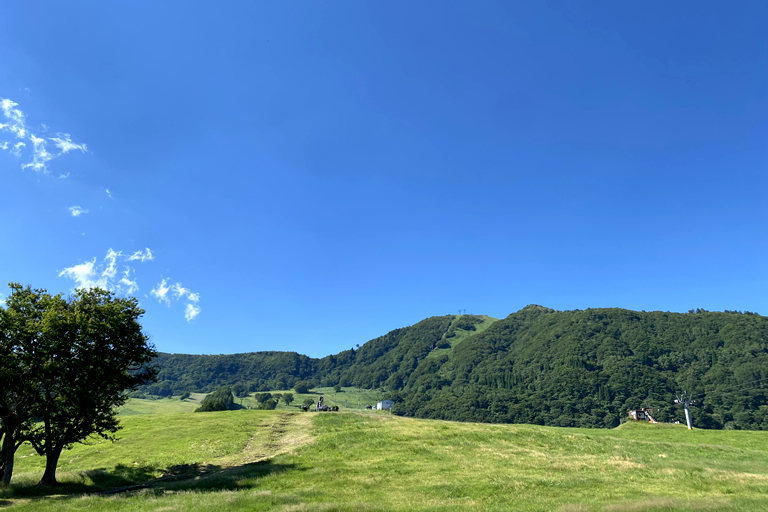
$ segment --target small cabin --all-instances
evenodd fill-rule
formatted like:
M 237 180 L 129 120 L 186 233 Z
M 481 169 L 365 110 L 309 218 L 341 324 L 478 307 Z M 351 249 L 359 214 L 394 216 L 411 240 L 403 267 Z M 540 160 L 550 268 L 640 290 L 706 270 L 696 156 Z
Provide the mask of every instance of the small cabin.
M 377 403 L 376 408 L 378 410 L 386 410 L 391 409 L 394 404 L 395 403 L 391 400 L 384 400 Z
M 636 421 L 646 421 L 650 422 L 655 423 L 655 421 L 650 414 L 653 409 L 649 408 L 643 408 L 639 409 L 630 410 L 628 414 L 629 418 Z

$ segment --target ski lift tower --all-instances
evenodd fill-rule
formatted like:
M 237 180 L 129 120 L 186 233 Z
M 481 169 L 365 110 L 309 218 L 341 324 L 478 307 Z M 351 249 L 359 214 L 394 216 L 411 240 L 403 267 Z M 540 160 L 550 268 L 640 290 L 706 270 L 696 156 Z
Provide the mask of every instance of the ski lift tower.
M 690 415 L 689 406 L 696 402 L 688 396 L 685 391 L 680 395 L 675 394 L 676 398 L 674 401 L 675 404 L 683 404 L 685 413 L 688 430 L 692 430 L 691 420 Z

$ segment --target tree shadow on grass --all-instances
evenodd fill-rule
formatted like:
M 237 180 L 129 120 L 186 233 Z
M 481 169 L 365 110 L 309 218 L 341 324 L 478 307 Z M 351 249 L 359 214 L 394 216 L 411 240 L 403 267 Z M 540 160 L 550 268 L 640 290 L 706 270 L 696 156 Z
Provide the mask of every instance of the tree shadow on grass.
M 55 486 L 23 485 L 13 485 L 4 491 L 2 498 L 13 498 L 66 500 L 84 495 L 101 495 L 106 496 L 137 491 L 162 493 L 189 490 L 201 492 L 215 492 L 225 490 L 247 490 L 257 486 L 260 479 L 266 476 L 291 470 L 304 471 L 293 464 L 276 464 L 271 459 L 237 466 L 222 466 L 210 464 L 188 464 L 169 467 L 162 470 L 162 476 L 154 478 L 158 473 L 158 468 L 118 465 L 110 470 L 103 468 L 81 472 L 81 482 L 68 482 Z M 12 505 L 14 501 L 0 500 L 0 507 Z

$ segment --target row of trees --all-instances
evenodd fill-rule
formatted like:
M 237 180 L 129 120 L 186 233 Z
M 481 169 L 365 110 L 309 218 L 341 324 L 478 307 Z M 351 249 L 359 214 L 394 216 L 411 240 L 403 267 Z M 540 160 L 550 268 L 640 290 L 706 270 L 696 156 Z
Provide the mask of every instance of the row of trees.
M 135 298 L 119 298 L 102 289 L 78 290 L 69 299 L 11 282 L 11 293 L 4 308 L 0 306 L 0 482 L 7 484 L 11 481 L 16 450 L 25 442 L 29 442 L 40 455 L 46 457 L 46 467 L 40 484 L 55 484 L 58 460 L 63 450 L 94 435 L 111 440 L 120 427 L 115 410 L 127 400 L 126 390 L 132 390 L 155 379 L 156 371 L 149 363 L 157 355 L 138 321 L 144 313 Z

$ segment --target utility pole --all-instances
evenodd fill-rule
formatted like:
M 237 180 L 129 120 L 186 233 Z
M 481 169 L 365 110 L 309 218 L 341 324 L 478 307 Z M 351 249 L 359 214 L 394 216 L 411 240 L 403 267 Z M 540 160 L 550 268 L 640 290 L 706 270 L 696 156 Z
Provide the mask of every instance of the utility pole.
M 687 426 L 688 430 L 692 430 L 691 420 L 690 415 L 689 406 L 696 402 L 689 395 L 688 397 L 685 391 L 680 395 L 675 394 L 676 398 L 674 401 L 675 404 L 683 404 L 686 418 Z

